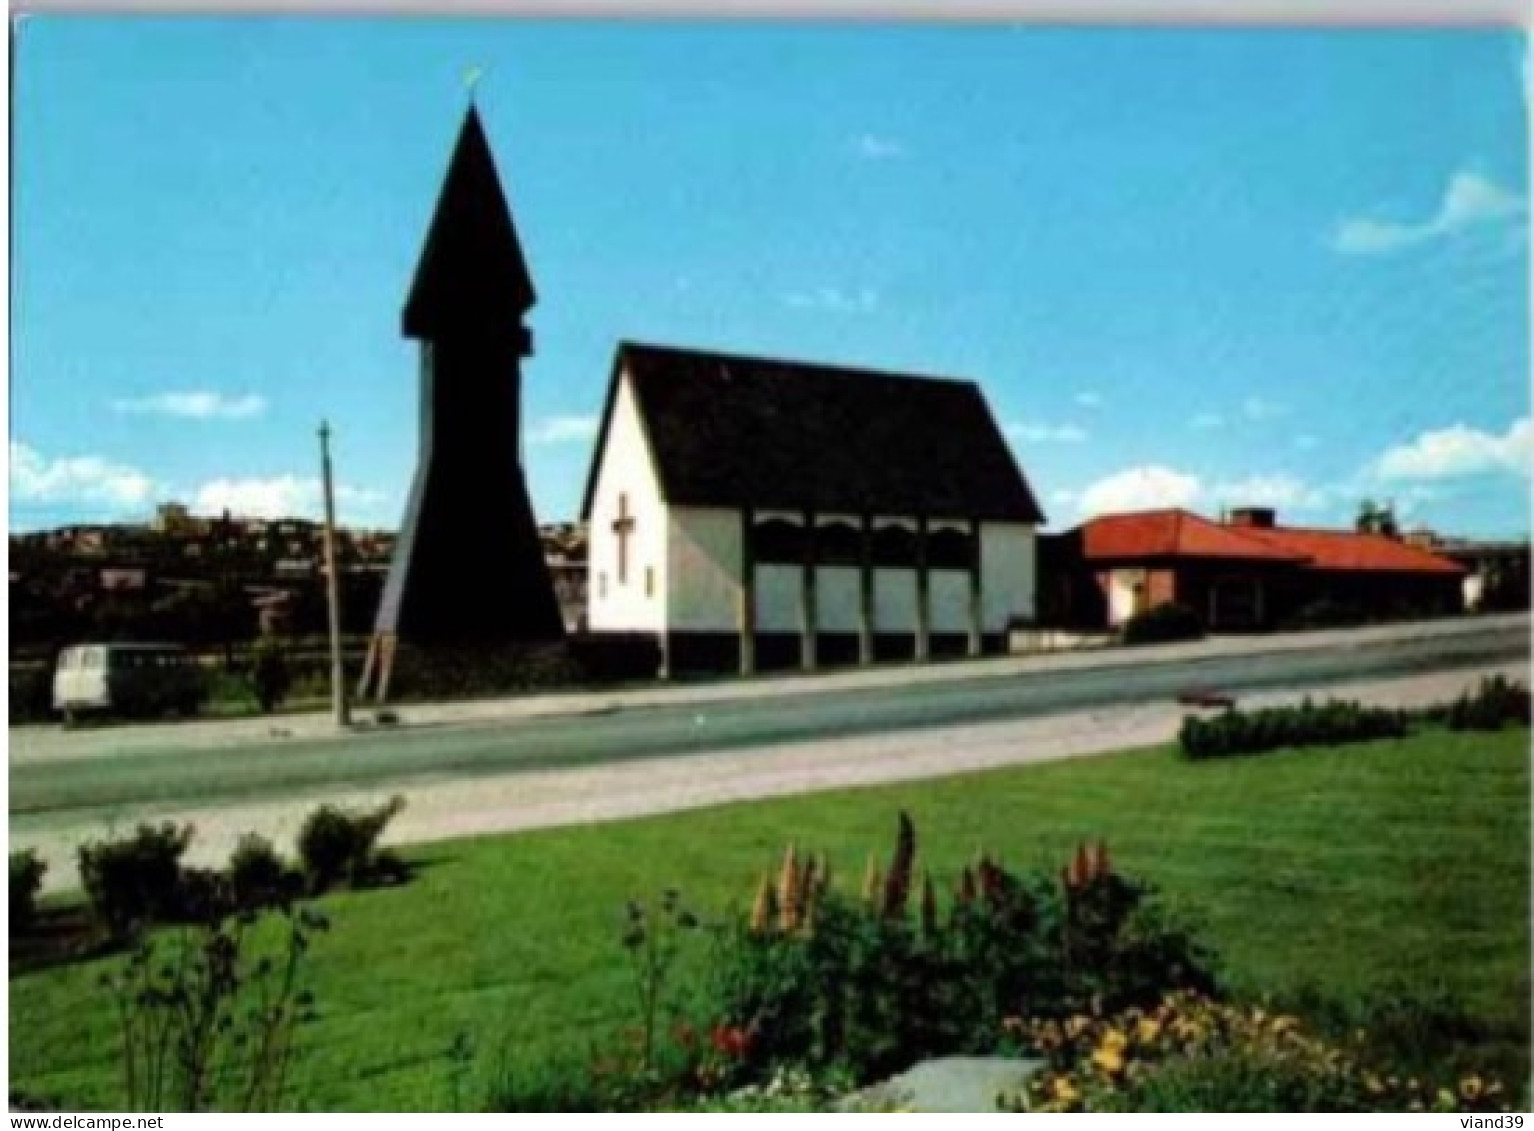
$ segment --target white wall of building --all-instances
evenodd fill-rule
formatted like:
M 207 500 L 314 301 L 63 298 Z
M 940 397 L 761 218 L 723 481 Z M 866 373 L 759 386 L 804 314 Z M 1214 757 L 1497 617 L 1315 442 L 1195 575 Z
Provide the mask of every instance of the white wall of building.
M 801 630 L 800 613 L 800 599 L 803 569 L 799 565 L 763 564 L 756 567 L 756 626 L 759 633 L 797 633 Z
M 843 633 L 854 634 L 859 631 L 860 582 L 861 570 L 854 566 L 821 566 L 816 569 L 816 602 L 818 630 L 822 633 Z
M 1028 524 L 987 524 L 981 526 L 981 573 L 983 605 L 983 630 L 988 633 L 1002 632 L 1012 617 L 1032 618 L 1035 614 L 1037 585 L 1035 528 Z
M 737 633 L 741 589 L 742 545 L 742 523 L 739 511 L 725 509 L 672 507 L 669 511 L 667 568 L 668 588 L 666 609 L 672 631 Z
M 915 569 L 879 569 L 874 572 L 874 631 L 879 634 L 894 633 L 915 633 L 917 626 L 917 575 Z
M 591 509 L 588 573 L 589 626 L 596 631 L 663 631 L 666 622 L 668 583 L 667 570 L 668 522 L 651 455 L 627 377 L 620 381 Z M 635 523 L 629 539 L 626 581 L 619 580 L 619 539 L 612 526 L 620 514 L 620 495 L 627 495 L 627 511 Z
M 929 573 L 930 628 L 932 632 L 946 634 L 967 633 L 970 627 L 969 610 L 969 576 L 968 571 L 934 570 Z
M 1121 569 L 1108 572 L 1108 622 L 1111 627 L 1117 627 L 1132 618 L 1135 612 L 1137 588 L 1146 584 L 1145 570 L 1141 569 Z

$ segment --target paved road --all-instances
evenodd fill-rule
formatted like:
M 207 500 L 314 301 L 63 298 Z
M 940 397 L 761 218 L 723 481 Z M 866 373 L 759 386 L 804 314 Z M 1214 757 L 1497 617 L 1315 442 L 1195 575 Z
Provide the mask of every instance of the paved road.
M 831 691 L 804 690 L 762 698 L 625 709 L 443 729 L 417 729 L 275 743 L 269 740 L 205 750 L 122 751 L 50 762 L 44 758 L 11 759 L 10 812 L 24 824 L 68 814 L 77 817 L 169 805 L 217 806 L 337 790 L 416 784 L 781 745 L 1049 716 L 1095 708 L 1165 701 L 1192 684 L 1245 692 L 1299 686 L 1318 689 L 1339 682 L 1518 661 L 1526 666 L 1530 647 L 1527 622 L 1496 621 L 1479 630 L 1386 639 L 1367 634 L 1257 655 L 1229 654 L 1138 663 L 1134 652 L 1116 653 L 1100 665 Z

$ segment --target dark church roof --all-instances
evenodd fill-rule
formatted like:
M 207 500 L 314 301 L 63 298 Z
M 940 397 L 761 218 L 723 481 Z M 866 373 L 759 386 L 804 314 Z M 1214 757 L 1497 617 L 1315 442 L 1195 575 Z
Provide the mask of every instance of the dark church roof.
M 537 299 L 479 115 L 472 105 L 467 112 L 456 143 L 402 315 L 404 335 L 414 338 L 440 338 L 445 330 L 513 328 Z
M 621 374 L 629 373 L 665 500 L 675 505 L 911 515 L 1040 524 L 1044 516 L 975 383 L 895 374 L 794 361 L 755 358 L 624 342 L 619 347 L 582 512 L 588 517 Z

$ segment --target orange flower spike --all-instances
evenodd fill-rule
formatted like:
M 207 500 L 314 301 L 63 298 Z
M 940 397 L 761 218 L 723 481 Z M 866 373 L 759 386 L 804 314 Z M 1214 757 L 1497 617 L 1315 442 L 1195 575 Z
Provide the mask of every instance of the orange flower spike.
M 1104 879 L 1111 875 L 1112 866 L 1105 840 L 1099 839 L 1095 845 L 1091 871 L 1093 879 Z
M 917 850 L 914 825 L 908 813 L 902 809 L 898 814 L 898 828 L 895 848 L 885 882 L 882 912 L 887 919 L 904 918 L 907 912 Z
M 799 907 L 798 888 L 800 876 L 796 850 L 792 841 L 787 847 L 780 871 L 777 894 L 780 929 L 786 933 L 792 931 L 796 924 Z
M 754 902 L 750 924 L 752 934 L 763 934 L 770 930 L 777 909 L 771 877 L 763 874 Z
M 1091 877 L 1091 864 L 1085 843 L 1083 842 L 1078 844 L 1070 866 L 1070 887 L 1077 888 L 1084 886 Z
M 936 934 L 937 924 L 937 911 L 934 887 L 930 875 L 924 872 L 920 908 L 920 924 L 923 935 L 930 938 Z
M 882 888 L 882 877 L 873 853 L 869 853 L 867 861 L 862 891 L 862 898 L 864 903 L 871 907 L 875 906 Z
M 971 906 L 976 900 L 978 894 L 974 870 L 967 866 L 961 871 L 957 896 L 957 903 L 961 906 Z

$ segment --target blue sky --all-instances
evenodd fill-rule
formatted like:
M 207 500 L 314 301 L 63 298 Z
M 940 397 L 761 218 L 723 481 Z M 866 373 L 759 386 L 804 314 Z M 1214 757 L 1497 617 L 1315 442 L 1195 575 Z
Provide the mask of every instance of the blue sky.
M 1364 496 L 1393 499 L 1410 522 L 1471 535 L 1526 534 L 1531 461 L 1525 43 L 1515 31 L 1051 30 L 1000 25 L 581 23 L 491 21 L 35 17 L 21 23 L 14 51 L 11 528 L 146 517 L 156 501 L 175 497 L 205 511 L 316 513 L 315 425 L 332 421 L 343 522 L 393 527 L 401 512 L 417 445 L 415 345 L 398 337 L 398 314 L 465 101 L 464 71 L 484 68 L 477 96 L 541 296 L 531 318 L 539 349 L 524 375 L 527 471 L 542 520 L 575 517 L 615 343 L 628 338 L 970 377 L 980 382 L 1057 530 L 1104 509 L 1273 503 L 1295 524 L 1347 522 Z

